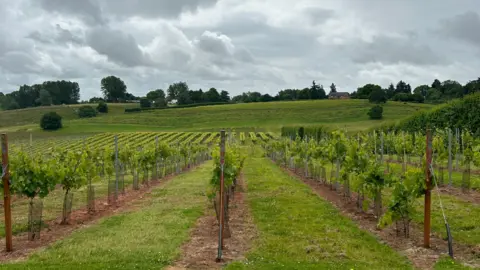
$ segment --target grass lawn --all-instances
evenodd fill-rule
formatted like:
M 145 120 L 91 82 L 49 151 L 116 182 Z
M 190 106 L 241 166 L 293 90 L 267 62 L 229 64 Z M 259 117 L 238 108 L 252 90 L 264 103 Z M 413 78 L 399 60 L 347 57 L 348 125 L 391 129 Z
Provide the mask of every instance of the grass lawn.
M 310 190 L 308 186 L 282 172 L 278 167 L 265 158 L 249 158 L 246 162 L 244 170 L 248 185 L 248 200 L 251 206 L 255 224 L 259 232 L 259 237 L 255 240 L 253 248 L 247 255 L 247 260 L 230 264 L 227 269 L 411 269 L 412 267 L 406 259 L 387 246 L 379 243 L 375 237 L 368 233 L 359 229 L 352 221 L 342 215 L 329 203 L 320 198 Z
M 65 239 L 54 244 L 50 247 L 31 256 L 27 261 L 0 266 L 1 269 L 160 269 L 171 264 L 180 253 L 180 245 L 188 239 L 189 229 L 202 214 L 207 204 L 205 193 L 211 171 L 211 161 L 194 170 L 176 177 L 164 186 L 155 189 L 136 205 L 137 210 L 116 215 L 102 220 L 97 224 L 77 231 Z

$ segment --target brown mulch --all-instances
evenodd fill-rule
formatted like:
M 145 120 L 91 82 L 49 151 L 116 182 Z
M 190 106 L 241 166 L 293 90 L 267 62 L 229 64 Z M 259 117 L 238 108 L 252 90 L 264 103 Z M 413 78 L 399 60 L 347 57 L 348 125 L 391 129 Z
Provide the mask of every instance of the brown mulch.
M 170 270 L 187 269 L 220 269 L 229 262 L 245 259 L 244 255 L 249 249 L 253 240 L 256 236 L 256 231 L 249 208 L 245 199 L 246 185 L 243 174 L 239 179 L 237 187 L 235 191 L 233 200 L 230 203 L 229 215 L 230 215 L 229 225 L 232 237 L 224 239 L 224 247 L 223 251 L 222 262 L 216 262 L 218 247 L 218 239 L 219 229 L 218 224 L 213 207 L 208 208 L 205 215 L 198 219 L 193 231 L 192 229 L 190 240 L 183 245 L 181 257 L 174 265 L 166 268 Z
M 330 187 L 317 181 L 303 177 L 288 169 L 281 167 L 292 176 L 300 179 L 309 186 L 321 197 L 329 201 L 345 216 L 353 220 L 362 229 L 368 231 L 376 236 L 380 242 L 391 247 L 408 258 L 417 269 L 432 269 L 441 255 L 448 255 L 448 242 L 435 235 L 431 235 L 431 248 L 427 249 L 423 247 L 423 229 L 412 222 L 410 226 L 410 237 L 406 239 L 403 235 L 397 236 L 395 225 L 389 227 L 381 230 L 377 228 L 377 220 L 372 212 L 364 212 L 358 209 L 356 201 L 357 195 L 352 192 L 352 199 L 346 198 L 343 194 L 331 189 Z M 453 242 L 453 247 L 455 259 L 471 266 L 480 267 L 480 248 Z M 398 228 L 402 229 L 404 227 L 400 224 Z
M 68 225 L 60 225 L 61 217 L 54 220 L 46 221 L 46 228 L 43 228 L 40 235 L 40 239 L 33 241 L 28 241 L 27 237 L 28 233 L 15 234 L 12 239 L 13 247 L 13 252 L 6 252 L 5 247 L 5 238 L 0 239 L 0 245 L 3 249 L 0 253 L 0 262 L 15 261 L 19 261 L 25 259 L 34 252 L 68 236 L 77 229 L 88 227 L 96 223 L 99 219 L 120 213 L 133 210 L 136 208 L 134 204 L 150 194 L 153 189 L 162 186 L 177 175 L 170 175 L 158 180 L 154 180 L 150 181 L 148 186 L 142 185 L 139 190 L 126 189 L 124 194 L 119 194 L 116 204 L 108 205 L 108 197 L 100 198 L 95 200 L 95 213 L 88 213 L 86 207 L 72 211 Z

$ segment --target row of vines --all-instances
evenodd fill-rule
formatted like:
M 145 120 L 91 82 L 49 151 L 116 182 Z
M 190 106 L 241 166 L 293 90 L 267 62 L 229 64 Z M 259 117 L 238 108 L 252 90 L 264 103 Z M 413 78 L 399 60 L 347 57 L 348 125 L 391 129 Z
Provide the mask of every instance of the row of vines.
M 204 134 L 190 133 L 169 141 L 172 135 L 168 134 L 152 137 L 152 133 L 126 133 L 119 136 L 111 134 L 103 134 L 92 137 L 88 140 L 64 147 L 51 147 L 42 151 L 32 151 L 30 147 L 20 146 L 10 148 L 10 158 L 8 166 L 11 177 L 10 192 L 16 196 L 16 202 L 27 199 L 29 203 L 28 218 L 28 223 L 26 227 L 30 232 L 29 239 L 34 240 L 39 233 L 41 221 L 42 199 L 61 188 L 63 192 L 63 199 L 61 223 L 68 225 L 72 209 L 73 193 L 81 188 L 86 188 L 86 209 L 91 213 L 95 211 L 95 187 L 102 188 L 106 186 L 109 204 L 115 204 L 119 196 L 124 194 L 127 185 L 126 176 L 130 175 L 132 188 L 137 191 L 142 185 L 149 186 L 152 181 L 157 181 L 167 175 L 179 173 L 183 170 L 210 158 L 208 145 L 192 143 Z M 21 227 L 26 228 L 21 224 L 13 224 Z
M 352 193 L 356 194 L 356 200 L 359 210 L 366 211 L 371 207 L 378 220 L 380 226 L 386 226 L 392 223 L 403 224 L 404 235 L 408 236 L 414 201 L 425 193 L 425 158 L 426 141 L 425 136 L 418 134 L 363 134 L 351 136 L 342 131 L 333 132 L 324 132 L 322 136 L 317 139 L 302 139 L 298 136 L 293 140 L 286 138 L 271 142 L 264 146 L 268 156 L 279 164 L 288 167 L 305 176 L 319 181 L 342 193 L 347 198 L 352 198 Z M 480 167 L 480 141 L 474 138 L 468 131 L 463 131 L 461 141 L 461 163 L 468 169 L 470 163 Z M 448 146 L 444 143 L 447 136 L 443 130 L 439 130 L 434 133 L 433 142 L 433 151 L 439 165 L 443 162 Z M 390 168 L 388 155 L 397 155 L 403 165 L 401 172 L 394 172 Z M 406 161 L 407 154 L 418 157 L 419 163 L 409 165 Z M 388 188 L 390 201 L 386 207 L 383 206 L 384 192 Z M 330 175 L 326 174 L 330 167 Z

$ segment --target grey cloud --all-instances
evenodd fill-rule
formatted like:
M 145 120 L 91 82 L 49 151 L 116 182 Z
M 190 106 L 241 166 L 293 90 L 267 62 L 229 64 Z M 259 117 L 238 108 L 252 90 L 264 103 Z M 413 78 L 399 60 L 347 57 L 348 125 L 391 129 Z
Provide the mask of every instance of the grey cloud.
M 471 11 L 465 13 L 457 15 L 449 19 L 443 20 L 441 27 L 440 33 L 463 41 L 480 48 L 480 17 L 478 13 Z
M 126 17 L 136 16 L 153 18 L 156 17 L 161 17 L 174 18 L 186 11 L 195 11 L 202 7 L 207 7 L 215 4 L 220 0 L 99 0 L 102 4 L 113 16 Z
M 87 33 L 86 40 L 88 45 L 100 54 L 107 56 L 109 60 L 118 64 L 131 67 L 145 65 L 147 62 L 142 51 L 140 49 L 137 43 L 132 35 L 124 33 L 119 30 L 115 30 L 108 28 L 101 28 L 94 28 Z
M 218 35 L 212 32 L 206 31 L 199 37 L 196 43 L 199 48 L 204 51 L 209 53 L 216 54 L 224 56 L 233 55 L 233 48 L 230 42 L 229 38 L 224 35 Z
M 97 2 L 93 0 L 32 0 L 33 3 L 37 3 L 45 10 L 49 12 L 56 12 L 60 14 L 67 14 L 77 16 L 88 24 L 91 25 L 100 24 L 104 24 L 105 20 L 102 14 L 102 11 L 99 6 Z
M 0 57 L 0 67 L 2 67 L 6 70 L 12 73 L 16 74 L 31 73 L 35 73 L 40 71 L 40 67 L 36 64 L 36 60 L 26 53 L 17 51 L 13 51 L 11 52 L 7 52 L 4 56 Z
M 318 7 L 309 7 L 304 9 L 304 12 L 308 18 L 310 22 L 314 25 L 320 25 L 322 24 L 335 15 L 335 11 Z
M 62 28 L 61 26 L 57 24 L 53 32 L 49 33 L 44 31 L 41 33 L 40 31 L 36 30 L 30 33 L 27 37 L 36 41 L 47 44 L 64 44 L 68 43 L 77 44 L 83 44 L 84 42 L 83 37 L 72 33 L 70 30 Z
M 447 59 L 433 51 L 428 45 L 420 44 L 413 38 L 395 37 L 391 37 L 384 35 L 378 35 L 380 36 L 375 36 L 372 42 L 361 42 L 358 44 L 348 44 L 348 46 L 352 46 L 351 51 L 351 57 L 354 62 L 363 64 L 368 63 L 380 63 L 389 64 L 408 63 L 418 65 L 432 65 L 445 63 Z

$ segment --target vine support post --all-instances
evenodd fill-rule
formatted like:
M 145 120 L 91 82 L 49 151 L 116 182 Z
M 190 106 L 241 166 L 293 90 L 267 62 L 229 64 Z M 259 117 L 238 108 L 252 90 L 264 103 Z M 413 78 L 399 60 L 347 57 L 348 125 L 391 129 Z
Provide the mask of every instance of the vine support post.
M 224 228 L 224 213 L 225 215 L 224 206 L 225 203 L 224 198 L 224 174 L 225 152 L 225 130 L 221 130 L 220 135 L 220 164 L 221 168 L 220 181 L 220 205 L 219 209 L 220 209 L 219 229 L 218 254 L 216 260 L 219 263 L 222 259 L 222 250 L 224 242 L 224 236 L 223 238 Z
M 119 167 L 118 148 L 118 135 L 115 135 L 114 141 L 115 147 L 115 186 L 115 201 L 117 200 L 119 191 Z
M 453 167 L 452 156 L 452 133 L 451 129 L 448 129 L 448 161 L 449 179 L 449 185 L 452 186 L 452 171 Z
M 7 134 L 3 133 L 1 136 L 2 160 L 2 174 L 4 197 L 4 208 L 5 228 L 6 250 L 7 252 L 11 252 L 13 250 L 12 245 L 12 230 L 11 207 L 10 184 L 10 177 L 8 165 L 9 162 L 8 157 L 8 139 Z
M 384 134 L 382 131 L 380 134 L 381 145 L 380 148 L 380 164 L 383 164 L 384 147 Z
M 159 160 L 156 154 L 155 158 L 156 156 L 155 163 L 155 177 L 157 181 L 160 177 L 159 176 Z M 157 134 L 155 137 L 155 151 L 158 151 L 159 145 L 159 138 Z
M 432 137 L 431 130 L 427 128 L 426 135 L 426 188 L 425 192 L 424 211 L 424 247 L 429 249 L 430 245 L 430 241 L 431 221 L 431 193 L 432 181 L 431 183 L 432 177 L 431 171 L 432 155 Z

